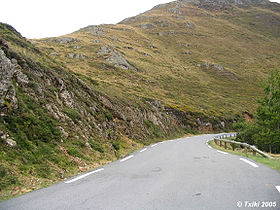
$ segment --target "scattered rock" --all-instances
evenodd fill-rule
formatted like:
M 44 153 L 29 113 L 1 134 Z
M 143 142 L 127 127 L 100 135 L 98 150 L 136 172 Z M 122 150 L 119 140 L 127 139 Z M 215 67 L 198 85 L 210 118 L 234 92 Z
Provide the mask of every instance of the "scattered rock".
M 147 53 L 144 53 L 144 55 L 148 57 L 152 57 L 153 56 Z
M 136 50 L 136 48 L 128 46 L 125 46 L 124 48 L 132 50 Z
M 187 22 L 186 24 L 185 22 L 185 27 L 193 29 L 195 28 L 195 24 L 191 22 Z
M 96 39 L 92 41 L 95 43 L 100 43 L 100 40 Z
M 89 26 L 83 29 L 89 31 L 92 35 L 103 36 L 107 33 L 106 32 L 105 29 L 99 26 L 98 26 L 92 25 L 94 26 Z
M 83 55 L 82 54 L 70 53 L 69 53 L 68 56 L 69 58 L 76 59 L 84 59 L 87 57 Z
M 160 36 L 163 36 L 164 34 L 164 32 L 158 32 L 159 37 Z
M 177 19 L 184 20 L 185 20 L 185 17 L 184 16 L 174 15 L 176 16 L 171 16 Z
M 4 138 L 3 141 L 4 144 L 12 148 L 13 148 L 17 146 L 17 142 L 14 140 L 10 138 Z
M 60 126 L 58 127 L 60 130 L 63 138 L 68 138 L 69 134 L 65 131 L 63 127 Z
M 100 55 L 104 55 L 109 54 L 113 51 L 108 47 L 106 46 L 102 46 L 97 54 Z
M 153 49 L 159 49 L 155 46 L 151 45 L 149 47 Z
M 117 37 L 113 36 L 109 37 L 112 38 L 110 39 L 116 42 L 120 42 L 120 41 Z
M 168 31 L 168 34 L 179 34 L 175 31 Z
M 79 41 L 80 40 L 70 37 L 63 37 L 61 38 L 55 39 L 54 41 L 59 43 L 62 44 L 66 44 Z
M 201 65 L 201 66 L 207 69 L 208 70 L 213 70 L 220 74 L 224 76 L 227 76 L 231 78 L 232 79 L 236 80 L 240 80 L 241 79 L 234 74 L 235 73 L 230 72 L 227 70 L 222 66 L 218 64 L 213 64 L 206 62 Z
M 154 28 L 157 26 L 155 24 L 147 23 L 146 24 L 138 25 L 139 26 L 136 26 L 144 29 L 149 29 Z
M 183 53 L 186 55 L 191 55 L 193 53 L 189 51 L 187 51 Z
M 72 47 L 75 49 L 81 49 L 83 47 L 81 46 L 77 45 Z
M 60 54 L 56 52 L 52 52 L 48 55 L 53 56 L 59 56 Z

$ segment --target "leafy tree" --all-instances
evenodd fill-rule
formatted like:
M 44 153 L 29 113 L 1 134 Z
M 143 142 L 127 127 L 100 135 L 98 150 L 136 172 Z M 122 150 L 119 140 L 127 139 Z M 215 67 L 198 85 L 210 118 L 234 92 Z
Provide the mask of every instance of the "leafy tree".
M 256 145 L 259 148 L 266 151 L 278 153 L 280 152 L 280 74 L 279 69 L 271 72 L 269 76 L 267 81 L 264 86 L 265 97 L 259 101 L 259 105 L 255 121 L 254 124 L 243 121 L 241 121 L 235 124 L 235 128 L 240 132 L 238 139 L 248 143 Z
M 264 89 L 265 93 L 265 98 L 259 101 L 260 104 L 257 111 L 257 118 L 256 120 L 257 132 L 254 136 L 256 140 L 257 145 L 265 148 L 262 149 L 268 150 L 268 148 L 270 152 L 280 152 L 280 74 L 279 69 L 278 71 L 274 71 L 270 74 L 267 82 Z

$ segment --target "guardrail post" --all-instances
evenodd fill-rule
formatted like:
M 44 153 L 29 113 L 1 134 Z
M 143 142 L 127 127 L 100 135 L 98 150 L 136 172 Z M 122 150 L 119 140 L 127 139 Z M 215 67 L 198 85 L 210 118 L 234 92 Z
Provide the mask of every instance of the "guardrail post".
M 230 145 L 232 146 L 232 150 L 235 151 L 235 144 L 233 143 Z
M 244 149 L 246 157 L 248 157 L 248 153 L 247 155 L 248 150 L 246 146 L 245 149 Z
M 224 148 L 227 149 L 227 144 L 228 143 L 224 142 Z

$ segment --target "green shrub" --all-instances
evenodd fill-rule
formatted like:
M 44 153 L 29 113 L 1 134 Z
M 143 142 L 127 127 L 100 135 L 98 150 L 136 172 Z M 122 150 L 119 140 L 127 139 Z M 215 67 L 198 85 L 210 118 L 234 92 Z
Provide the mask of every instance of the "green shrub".
M 153 136 L 157 137 L 157 138 L 162 136 L 160 127 L 154 124 L 152 121 L 144 119 L 144 123 L 149 133 Z
M 77 157 L 84 159 L 86 159 L 84 155 L 75 147 L 73 146 L 69 146 L 67 150 L 67 153 L 72 156 Z
M 89 143 L 92 149 L 101 153 L 104 153 L 104 150 L 101 144 L 98 142 L 91 139 L 90 138 Z
M 67 108 L 65 107 L 63 110 L 66 115 L 76 123 L 82 119 L 80 113 L 77 111 L 73 109 Z
M 120 150 L 120 141 L 118 140 L 116 140 L 112 142 L 112 145 L 116 151 Z

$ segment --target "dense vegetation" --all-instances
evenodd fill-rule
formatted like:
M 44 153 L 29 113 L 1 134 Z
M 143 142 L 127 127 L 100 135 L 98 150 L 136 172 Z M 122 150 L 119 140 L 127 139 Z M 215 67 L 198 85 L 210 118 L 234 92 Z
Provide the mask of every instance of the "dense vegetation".
M 239 140 L 255 145 L 259 148 L 265 151 L 272 153 L 280 153 L 280 70 L 276 70 L 271 72 L 266 83 L 265 82 L 264 87 L 265 97 L 261 100 L 259 100 L 259 105 L 257 111 L 256 117 L 253 123 L 251 123 L 245 120 L 238 122 L 234 127 L 241 133 L 237 136 Z

